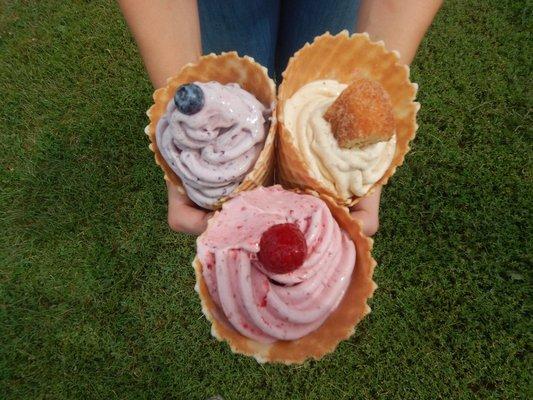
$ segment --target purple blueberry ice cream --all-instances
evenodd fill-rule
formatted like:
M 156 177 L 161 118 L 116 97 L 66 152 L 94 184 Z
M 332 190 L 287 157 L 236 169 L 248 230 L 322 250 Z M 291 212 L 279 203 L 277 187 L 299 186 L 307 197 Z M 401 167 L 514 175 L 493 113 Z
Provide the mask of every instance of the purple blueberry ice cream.
M 270 119 L 271 110 L 258 101 L 252 94 L 244 90 L 236 82 L 224 85 L 217 82 L 200 83 L 194 82 L 179 87 L 173 100 L 169 101 L 166 112 L 157 124 L 156 139 L 159 151 L 170 167 L 180 178 L 190 199 L 200 206 L 211 210 L 219 199 L 228 195 L 241 183 L 247 173 L 251 171 L 264 145 Z

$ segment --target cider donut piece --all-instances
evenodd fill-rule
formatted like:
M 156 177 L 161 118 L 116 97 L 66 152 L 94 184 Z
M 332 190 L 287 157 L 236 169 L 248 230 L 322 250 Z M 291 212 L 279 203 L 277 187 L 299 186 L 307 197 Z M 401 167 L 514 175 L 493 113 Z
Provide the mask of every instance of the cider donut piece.
M 358 77 L 346 87 L 327 110 L 323 117 L 331 124 L 332 131 L 337 140 L 340 147 L 346 148 L 361 147 L 381 141 L 387 141 L 395 134 L 395 124 L 392 105 L 390 97 L 380 83 L 363 77 Z

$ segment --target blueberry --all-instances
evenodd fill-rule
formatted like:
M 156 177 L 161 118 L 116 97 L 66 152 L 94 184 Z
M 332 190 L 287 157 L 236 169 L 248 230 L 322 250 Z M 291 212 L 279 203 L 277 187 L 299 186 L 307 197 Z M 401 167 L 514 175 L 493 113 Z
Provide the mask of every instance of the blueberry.
M 178 110 L 182 113 L 187 115 L 191 115 L 195 114 L 200 111 L 203 107 L 204 103 L 204 95 L 202 89 L 197 85 L 193 83 L 189 83 L 180 86 L 177 90 L 174 97 L 174 102 Z

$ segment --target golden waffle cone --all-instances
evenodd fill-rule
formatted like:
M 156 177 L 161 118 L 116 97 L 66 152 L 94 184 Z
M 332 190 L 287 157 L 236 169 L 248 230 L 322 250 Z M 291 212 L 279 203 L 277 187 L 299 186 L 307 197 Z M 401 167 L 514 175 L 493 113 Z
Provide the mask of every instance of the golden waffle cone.
M 211 334 L 220 341 L 227 341 L 232 352 L 254 357 L 259 362 L 274 362 L 288 364 L 299 364 L 310 358 L 318 360 L 327 354 L 333 352 L 339 343 L 354 334 L 356 324 L 371 311 L 367 303 L 377 286 L 372 279 L 376 263 L 371 254 L 373 240 L 363 234 L 362 228 L 359 222 L 351 218 L 346 208 L 338 205 L 335 200 L 327 196 L 319 195 L 327 204 L 340 227 L 347 232 L 355 244 L 356 248 L 356 264 L 352 275 L 351 282 L 342 300 L 337 308 L 317 330 L 299 339 L 292 341 L 278 341 L 271 344 L 259 343 L 242 335 L 232 327 L 222 312 L 212 299 L 202 274 L 202 266 L 197 256 L 193 262 L 196 278 L 195 290 L 199 293 L 203 313 L 212 324 Z M 211 220 L 217 217 L 217 212 Z
M 323 79 L 332 79 L 348 84 L 357 76 L 363 76 L 378 81 L 388 93 L 391 99 L 395 118 L 397 141 L 395 154 L 390 166 L 381 179 L 372 186 L 365 196 L 370 195 L 377 186 L 385 184 L 403 162 L 406 154 L 409 150 L 409 143 L 414 137 L 417 129 L 416 114 L 420 107 L 419 103 L 414 102 L 418 86 L 409 80 L 409 67 L 400 63 L 398 52 L 388 51 L 382 42 L 372 42 L 366 33 L 349 36 L 348 31 L 343 31 L 334 37 L 329 33 L 316 37 L 312 44 L 308 43 L 291 58 L 286 69 L 283 73 L 283 81 L 279 88 L 277 113 L 278 119 L 278 169 L 280 181 L 287 187 L 308 188 L 332 197 L 340 204 L 351 206 L 359 201 L 359 197 L 344 198 L 313 177 L 305 161 L 300 154 L 292 135 L 284 125 L 284 104 L 299 88 L 312 81 Z
M 166 113 L 167 104 L 174 96 L 175 92 L 180 85 L 195 81 L 203 82 L 216 81 L 223 84 L 232 83 L 237 83 L 245 90 L 251 93 L 262 103 L 267 107 L 275 106 L 275 84 L 268 76 L 268 70 L 247 56 L 241 57 L 235 52 L 227 52 L 219 55 L 211 54 L 201 57 L 198 62 L 185 65 L 176 76 L 169 78 L 165 87 L 157 89 L 153 95 L 154 103 L 147 112 L 150 122 L 145 131 L 151 142 L 149 146 L 150 150 L 154 152 L 156 162 L 163 170 L 165 179 L 178 187 L 181 193 L 186 194 L 181 180 L 170 167 L 161 155 L 156 142 L 156 129 L 158 121 Z M 272 112 L 272 120 L 265 144 L 253 168 L 232 194 L 251 189 L 261 185 L 267 185 L 272 181 L 274 169 L 274 154 L 276 127 L 275 108 Z M 217 210 L 226 198 L 222 198 L 215 206 Z

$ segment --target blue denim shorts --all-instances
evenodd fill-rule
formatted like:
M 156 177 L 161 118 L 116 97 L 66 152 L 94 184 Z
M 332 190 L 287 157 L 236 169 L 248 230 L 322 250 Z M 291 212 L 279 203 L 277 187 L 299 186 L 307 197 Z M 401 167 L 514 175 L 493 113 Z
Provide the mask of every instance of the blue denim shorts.
M 282 72 L 285 68 L 289 58 L 306 43 L 327 31 L 335 34 L 344 29 L 354 32 L 360 0 L 212 0 L 198 0 L 203 50 L 204 54 L 235 50 L 241 55 L 249 55 L 268 68 L 270 76 L 279 81 Z

